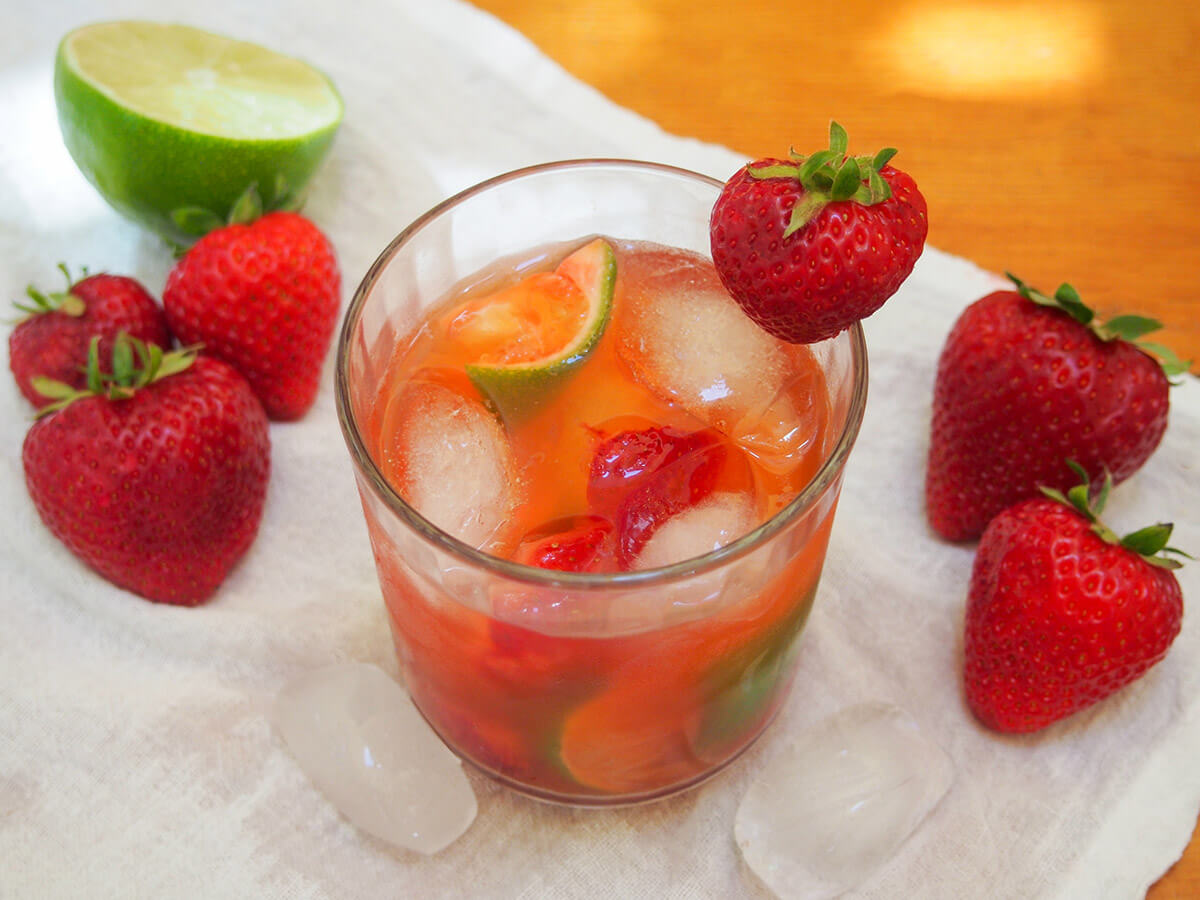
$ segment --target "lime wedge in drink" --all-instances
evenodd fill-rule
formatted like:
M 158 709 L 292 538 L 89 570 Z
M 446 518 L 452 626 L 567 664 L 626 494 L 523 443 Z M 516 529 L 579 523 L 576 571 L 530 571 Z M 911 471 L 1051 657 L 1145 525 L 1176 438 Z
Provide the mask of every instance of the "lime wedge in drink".
M 256 45 L 180 25 L 125 21 L 86 25 L 68 33 L 59 45 L 55 69 L 55 93 L 61 130 L 69 152 L 89 180 L 117 211 L 177 242 L 188 244 L 199 235 L 187 225 L 203 209 L 224 220 L 237 199 L 254 183 L 267 204 L 294 206 L 332 142 L 343 115 L 343 104 L 330 79 L 307 64 Z
M 472 303 L 459 313 L 451 327 L 453 338 L 474 355 L 475 362 L 465 367 L 470 379 L 505 418 L 528 415 L 585 360 L 597 344 L 610 318 L 616 275 L 616 259 L 612 247 L 602 239 L 595 239 L 567 256 L 554 271 L 533 274 L 514 285 Z
M 682 728 L 695 703 L 686 669 L 672 671 L 659 660 L 628 665 L 605 688 L 586 700 L 565 717 L 559 743 L 559 764 L 575 783 L 609 794 L 635 795 L 666 786 L 680 784 L 696 776 L 698 769 Z

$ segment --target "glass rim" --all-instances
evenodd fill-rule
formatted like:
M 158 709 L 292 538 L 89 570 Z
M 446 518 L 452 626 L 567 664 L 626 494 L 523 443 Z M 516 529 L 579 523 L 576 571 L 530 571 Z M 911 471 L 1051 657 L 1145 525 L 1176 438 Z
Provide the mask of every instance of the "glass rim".
M 722 188 L 722 181 L 684 168 L 648 161 L 602 157 L 560 160 L 523 167 L 483 180 L 445 199 L 418 217 L 393 238 L 369 267 L 357 287 L 344 316 L 335 353 L 335 399 L 339 423 L 356 468 L 388 509 L 428 542 L 471 565 L 509 579 L 546 587 L 581 589 L 646 586 L 669 583 L 704 573 L 752 552 L 802 514 L 813 508 L 842 470 L 860 429 L 866 405 L 868 362 L 865 338 L 859 321 L 830 340 L 840 340 L 845 334 L 850 340 L 854 379 L 846 420 L 831 452 L 801 491 L 782 509 L 752 530 L 714 551 L 665 566 L 626 572 L 585 573 L 543 569 L 494 556 L 465 543 L 427 520 L 390 485 L 369 453 L 350 406 L 347 370 L 352 335 L 372 290 L 389 263 L 409 240 L 430 222 L 481 193 L 531 175 L 575 169 L 631 169 L 676 176 Z

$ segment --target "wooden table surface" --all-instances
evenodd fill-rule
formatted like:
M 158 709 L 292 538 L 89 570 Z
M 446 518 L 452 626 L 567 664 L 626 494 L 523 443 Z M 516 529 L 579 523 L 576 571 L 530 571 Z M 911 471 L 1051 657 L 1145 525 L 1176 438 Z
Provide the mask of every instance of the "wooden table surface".
M 1069 280 L 1102 317 L 1124 311 L 1151 315 L 1165 324 L 1156 337 L 1200 368 L 1200 98 L 1200 5 L 1187 0 L 895 0 L 888 4 L 859 0 L 820 5 L 744 0 L 703 4 L 690 0 L 576 0 L 568 4 L 530 0 L 475 0 L 476 4 L 522 32 L 573 75 L 673 133 L 725 145 L 751 158 L 824 148 L 831 118 L 849 130 L 852 153 L 897 146 L 895 164 L 914 175 L 930 206 L 930 244 L 996 271 L 1010 270 L 1047 292 Z M 1200 899 L 1200 829 L 1180 861 L 1148 892 L 1151 900 Z

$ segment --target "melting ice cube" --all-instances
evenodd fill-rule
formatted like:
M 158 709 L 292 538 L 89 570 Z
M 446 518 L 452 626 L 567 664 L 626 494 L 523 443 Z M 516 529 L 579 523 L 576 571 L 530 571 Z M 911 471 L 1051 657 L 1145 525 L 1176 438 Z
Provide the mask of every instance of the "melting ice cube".
M 473 821 L 477 810 L 475 796 L 458 759 L 445 746 L 415 709 L 406 692 L 382 671 L 373 665 L 353 663 L 327 667 L 304 675 L 281 691 L 275 705 L 276 726 L 303 770 L 343 815 L 358 827 L 383 840 L 425 854 L 436 853 L 459 837 Z
M 756 506 L 752 496 L 725 492 L 715 494 L 665 521 L 654 532 L 637 557 L 633 568 L 642 569 L 664 566 L 710 552 L 749 532 L 757 523 Z
M 473 547 L 485 547 L 506 521 L 516 501 L 511 450 L 501 425 L 482 405 L 434 382 L 409 383 L 388 414 L 386 442 L 388 465 L 401 496 L 434 524 Z
M 783 900 L 822 900 L 840 895 L 864 880 L 891 857 L 946 793 L 953 778 L 953 765 L 944 751 L 921 734 L 915 722 L 902 710 L 885 704 L 867 703 L 843 710 L 797 739 L 765 765 L 743 799 L 735 820 L 735 839 L 748 866 Z
M 622 259 L 622 277 L 629 299 L 623 306 L 617 329 L 619 352 L 639 380 L 663 399 L 679 404 L 706 423 L 721 430 L 777 471 L 787 471 L 811 442 L 817 429 L 813 399 L 820 388 L 814 381 L 812 364 L 796 365 L 795 358 L 811 351 L 780 342 L 757 326 L 727 294 L 707 259 L 682 250 L 656 248 L 635 250 Z

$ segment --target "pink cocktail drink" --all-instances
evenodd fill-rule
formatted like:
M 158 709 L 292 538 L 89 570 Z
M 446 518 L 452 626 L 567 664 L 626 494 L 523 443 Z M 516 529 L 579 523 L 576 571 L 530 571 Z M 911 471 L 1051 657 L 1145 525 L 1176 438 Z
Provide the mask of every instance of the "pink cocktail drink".
M 632 802 L 662 796 L 699 782 L 734 758 L 762 731 L 789 692 L 800 633 L 816 593 L 844 462 L 856 432 L 865 396 L 865 357 L 858 329 L 818 346 L 786 345 L 760 331 L 725 294 L 703 250 L 704 225 L 720 184 L 688 173 L 647 164 L 593 161 L 539 167 L 488 182 L 438 207 L 399 237 L 367 276 L 347 317 L 339 353 L 339 408 L 352 453 L 402 672 L 418 708 L 455 751 L 501 780 L 541 798 L 592 805 Z

